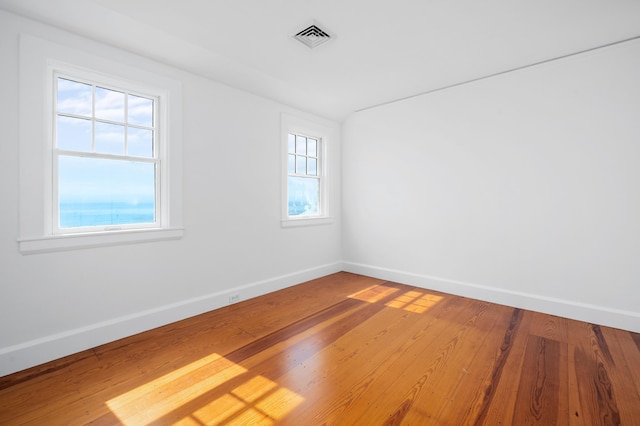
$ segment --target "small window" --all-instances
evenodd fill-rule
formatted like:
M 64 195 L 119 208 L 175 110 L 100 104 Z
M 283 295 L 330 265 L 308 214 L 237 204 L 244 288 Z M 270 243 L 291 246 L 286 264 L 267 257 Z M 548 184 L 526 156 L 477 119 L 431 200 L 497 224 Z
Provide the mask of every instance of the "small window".
M 288 133 L 288 144 L 287 213 L 289 217 L 304 216 L 318 216 L 322 213 L 321 196 L 321 176 L 318 171 L 321 159 L 319 155 L 321 139 L 300 134 Z
M 53 233 L 64 233 L 152 227 L 158 227 L 161 214 L 158 201 L 161 190 L 159 178 L 161 160 L 158 148 L 158 115 L 156 111 L 157 97 L 74 77 L 63 75 L 55 75 L 53 171 Z
M 281 223 L 283 227 L 325 224 L 333 222 L 330 213 L 329 175 L 330 165 L 329 148 L 331 141 L 336 139 L 336 131 L 335 126 L 320 124 L 283 113 L 281 126 L 283 162 L 282 181 L 282 216 Z

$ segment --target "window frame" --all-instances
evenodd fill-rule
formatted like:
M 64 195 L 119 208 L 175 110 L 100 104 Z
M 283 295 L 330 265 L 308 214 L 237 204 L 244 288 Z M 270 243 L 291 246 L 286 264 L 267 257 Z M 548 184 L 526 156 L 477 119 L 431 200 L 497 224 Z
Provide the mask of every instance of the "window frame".
M 287 215 L 288 219 L 293 219 L 305 217 L 310 218 L 316 218 L 321 217 L 324 210 L 324 201 L 322 195 L 322 186 L 324 178 L 322 167 L 324 163 L 323 152 L 322 150 L 324 145 L 321 137 L 308 134 L 288 132 L 287 137 L 288 138 L 287 161 L 289 161 L 293 155 L 294 163 L 294 172 L 289 171 L 289 163 L 287 163 Z M 289 215 L 289 193 L 290 189 L 289 182 L 289 178 L 296 178 L 317 180 L 318 186 L 318 214 L 311 214 Z M 310 139 L 316 141 L 316 156 L 310 156 L 308 152 L 308 145 Z M 309 174 L 308 170 L 310 157 L 316 160 L 316 170 L 315 174 Z M 305 138 L 305 154 L 298 153 L 298 138 Z M 304 157 L 305 173 L 298 172 L 298 160 Z M 289 150 L 289 136 L 294 136 L 294 151 Z
M 306 226 L 328 224 L 334 222 L 331 214 L 330 193 L 330 146 L 334 131 L 332 127 L 309 120 L 283 113 L 281 119 L 281 129 L 282 175 L 281 226 L 286 227 Z M 309 137 L 318 141 L 318 155 L 317 174 L 319 181 L 319 215 L 305 215 L 289 216 L 288 211 L 289 188 L 288 181 L 289 174 L 288 169 L 288 158 L 289 154 L 288 139 L 289 134 L 294 134 Z
M 62 235 L 80 233 L 91 233 L 118 230 L 140 230 L 162 227 L 164 209 L 161 202 L 166 184 L 162 178 L 166 173 L 164 169 L 164 160 L 167 151 L 161 148 L 165 146 L 164 139 L 163 125 L 167 120 L 167 111 L 162 106 L 164 102 L 159 101 L 165 95 L 157 92 L 151 93 L 152 89 L 118 80 L 109 79 L 87 72 L 80 73 L 76 70 L 71 72 L 56 67 L 52 72 L 52 138 L 51 142 L 52 156 L 52 180 L 51 184 L 52 196 L 51 231 L 53 235 Z M 112 161 L 127 161 L 154 164 L 154 222 L 60 228 L 60 224 L 59 167 L 60 156 L 91 158 Z M 136 128 L 145 127 L 154 131 L 152 157 L 139 157 L 123 154 L 105 154 L 94 151 L 89 152 L 61 149 L 57 145 L 58 139 L 57 118 L 60 116 L 75 117 L 75 114 L 60 112 L 57 107 L 57 100 L 59 79 L 63 79 L 92 86 L 92 110 L 91 117 L 77 117 L 90 120 L 92 127 L 92 149 L 95 144 L 95 127 L 97 123 L 107 123 L 111 121 L 97 118 L 95 112 L 95 89 L 99 87 L 153 100 L 153 123 L 151 127 L 131 125 L 127 123 L 117 123 L 127 127 Z
M 21 253 L 28 254 L 175 239 L 181 238 L 185 234 L 182 225 L 182 150 L 180 141 L 182 130 L 182 88 L 180 82 L 160 74 L 155 70 L 161 66 L 139 57 L 122 52 L 100 49 L 106 56 L 100 56 L 67 46 L 63 46 L 28 34 L 20 35 L 20 194 L 20 224 L 18 247 Z M 157 106 L 160 119 L 158 131 L 163 136 L 158 145 L 162 168 L 156 178 L 162 191 L 157 201 L 161 212 L 155 227 L 131 227 L 117 226 L 94 230 L 85 228 L 78 232 L 69 232 L 57 233 L 54 224 L 54 175 L 55 121 L 54 94 L 56 73 L 114 87 L 123 87 L 134 93 L 155 94 L 158 98 Z

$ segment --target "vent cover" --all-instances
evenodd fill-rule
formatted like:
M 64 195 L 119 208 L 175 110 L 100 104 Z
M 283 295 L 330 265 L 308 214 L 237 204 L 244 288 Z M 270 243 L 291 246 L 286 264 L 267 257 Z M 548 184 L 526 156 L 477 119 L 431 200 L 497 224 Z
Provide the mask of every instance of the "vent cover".
M 331 36 L 326 32 L 315 25 L 312 25 L 298 33 L 293 37 L 310 48 L 314 48 L 320 45 L 329 40 L 330 40 Z

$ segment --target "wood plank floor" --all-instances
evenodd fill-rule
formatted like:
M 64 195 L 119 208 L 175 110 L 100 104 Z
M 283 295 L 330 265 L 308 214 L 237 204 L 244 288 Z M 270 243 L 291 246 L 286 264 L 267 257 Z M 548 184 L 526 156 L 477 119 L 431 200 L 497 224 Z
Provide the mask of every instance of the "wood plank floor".
M 347 273 L 339 273 L 131 337 L 8 376 L 0 378 L 0 425 L 161 425 L 252 424 L 419 425 L 640 425 L 640 335 L 633 333 L 407 286 Z

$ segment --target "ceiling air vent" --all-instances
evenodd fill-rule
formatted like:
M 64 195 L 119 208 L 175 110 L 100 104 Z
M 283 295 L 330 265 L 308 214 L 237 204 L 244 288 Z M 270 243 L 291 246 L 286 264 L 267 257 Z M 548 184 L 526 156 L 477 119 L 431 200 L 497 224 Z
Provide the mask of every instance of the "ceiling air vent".
M 329 40 L 330 40 L 331 36 L 326 32 L 315 25 L 312 25 L 298 33 L 293 37 L 310 48 L 314 48 L 320 45 Z

